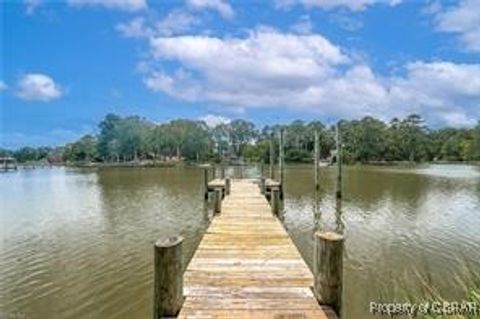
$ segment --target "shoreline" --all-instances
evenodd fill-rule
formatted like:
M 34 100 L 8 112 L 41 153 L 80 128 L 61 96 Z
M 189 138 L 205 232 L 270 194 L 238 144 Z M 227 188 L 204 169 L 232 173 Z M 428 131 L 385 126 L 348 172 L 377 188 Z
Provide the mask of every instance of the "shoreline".
M 31 169 L 49 167 L 89 168 L 160 168 L 183 167 L 216 167 L 220 166 L 229 167 L 241 167 L 237 165 L 221 164 L 209 162 L 196 162 L 178 161 L 172 162 L 142 161 L 136 162 L 87 162 L 65 163 L 18 163 L 18 168 L 27 169 Z M 385 167 L 410 167 L 424 165 L 459 165 L 480 166 L 480 161 L 474 161 L 465 162 L 461 161 L 445 161 L 423 162 L 395 161 L 377 161 L 373 162 L 369 162 L 348 164 L 343 165 L 349 167 L 362 166 Z M 314 163 L 300 163 L 291 162 L 285 164 L 292 167 L 299 166 L 312 166 Z M 257 162 L 240 166 L 248 166 L 263 165 L 268 167 L 268 164 Z M 329 166 L 336 166 L 334 164 Z

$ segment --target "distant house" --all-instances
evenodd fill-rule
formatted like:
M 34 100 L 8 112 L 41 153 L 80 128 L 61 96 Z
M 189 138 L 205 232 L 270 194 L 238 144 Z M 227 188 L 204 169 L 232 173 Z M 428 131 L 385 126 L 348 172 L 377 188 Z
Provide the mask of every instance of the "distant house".
M 17 170 L 17 162 L 15 158 L 11 157 L 1 157 L 0 160 L 1 169 L 2 171 L 13 170 Z

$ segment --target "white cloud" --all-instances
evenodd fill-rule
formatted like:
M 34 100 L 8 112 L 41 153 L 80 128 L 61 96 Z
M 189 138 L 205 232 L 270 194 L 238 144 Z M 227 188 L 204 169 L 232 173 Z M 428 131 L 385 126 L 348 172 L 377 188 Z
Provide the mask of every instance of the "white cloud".
M 30 73 L 22 76 L 19 80 L 17 84 L 17 90 L 16 94 L 19 98 L 30 101 L 34 101 L 35 100 L 47 102 L 61 97 L 63 93 L 62 90 L 58 84 L 56 84 L 52 78 L 44 74 L 36 73 Z
M 243 38 L 196 36 L 153 37 L 149 39 L 152 58 L 143 69 L 145 85 L 153 91 L 161 92 L 186 101 L 218 104 L 235 109 L 276 107 L 311 112 L 315 114 L 350 118 L 368 115 L 373 115 L 386 119 L 396 116 L 404 116 L 413 112 L 420 113 L 433 123 L 455 125 L 471 125 L 480 115 L 480 64 L 457 64 L 445 61 L 431 62 L 420 61 L 409 63 L 400 68 L 403 75 L 389 76 L 379 76 L 365 63 L 357 60 L 340 48 L 318 34 L 303 35 L 283 33 L 264 28 L 252 31 Z M 174 62 L 178 68 L 168 72 L 160 67 L 167 62 Z
M 298 22 L 293 25 L 292 25 L 290 29 L 294 32 L 300 34 L 307 34 L 312 33 L 313 27 L 313 25 L 309 16 L 307 15 L 306 15 L 301 17 L 298 21 Z
M 0 92 L 4 91 L 8 89 L 8 87 L 3 80 L 0 80 Z
M 157 34 L 162 35 L 170 35 L 181 34 L 191 30 L 193 26 L 200 24 L 200 19 L 188 12 L 183 10 L 173 10 L 163 19 L 159 21 L 155 24 L 155 29 L 157 30 Z
M 480 116 L 480 64 L 457 64 L 445 61 L 429 63 L 418 61 L 405 65 L 406 76 L 393 78 L 390 87 L 390 103 L 393 107 L 402 108 L 406 111 L 423 113 L 429 118 L 441 123 L 456 126 L 472 125 Z
M 219 14 L 223 17 L 227 19 L 231 19 L 234 15 L 234 11 L 233 9 L 227 1 L 223 0 L 187 0 L 187 2 L 192 8 L 201 9 L 209 9 L 218 11 Z
M 137 17 L 126 23 L 117 24 L 116 28 L 123 36 L 131 38 L 140 38 L 145 37 L 147 38 L 154 35 L 154 31 L 152 28 L 147 26 L 143 17 Z
M 231 122 L 231 119 L 228 118 L 223 116 L 209 114 L 199 118 L 199 120 L 203 121 L 210 127 L 214 127 L 220 124 L 227 124 Z
M 186 10 L 181 10 L 177 9 L 170 12 L 163 18 L 155 21 L 148 21 L 143 17 L 137 17 L 126 23 L 117 24 L 116 28 L 123 36 L 133 38 L 149 38 L 155 36 L 170 36 L 188 33 L 194 26 L 201 24 L 201 20 Z
M 68 4 L 72 6 L 80 7 L 87 6 L 101 6 L 110 9 L 115 9 L 129 11 L 137 11 L 142 10 L 147 8 L 147 0 L 67 0 Z
M 383 4 L 393 6 L 400 4 L 404 0 L 276 0 L 275 4 L 277 8 L 286 9 L 298 4 L 304 5 L 304 6 L 309 8 L 314 7 L 325 9 L 331 9 L 339 7 L 344 7 L 350 10 L 355 11 L 360 11 L 364 10 L 369 6 L 377 4 Z
M 469 51 L 480 52 L 480 0 L 463 0 L 458 5 L 444 9 L 439 8 L 435 11 L 436 23 L 437 23 L 436 28 L 438 31 L 458 34 L 461 42 L 464 48 Z

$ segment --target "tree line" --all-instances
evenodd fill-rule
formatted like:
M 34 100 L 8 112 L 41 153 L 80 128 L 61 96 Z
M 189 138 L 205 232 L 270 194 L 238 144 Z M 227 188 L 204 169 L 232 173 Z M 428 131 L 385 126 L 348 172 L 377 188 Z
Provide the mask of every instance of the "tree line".
M 335 147 L 335 126 L 323 124 L 319 121 L 306 122 L 298 119 L 288 124 L 268 125 L 258 129 L 252 122 L 240 119 L 210 127 L 203 121 L 184 119 L 177 119 L 169 122 L 157 124 L 137 116 L 122 117 L 114 114 L 108 114 L 99 125 L 99 133 L 95 135 L 86 135 L 74 142 L 60 147 L 25 147 L 14 151 L 1 149 L 0 157 L 13 156 L 20 162 L 47 161 L 51 163 L 76 162 L 101 162 L 178 161 L 218 162 L 242 159 L 247 161 L 268 163 L 270 144 L 272 144 L 276 154 L 278 149 L 278 135 L 281 129 L 284 133 L 285 162 L 298 163 L 311 163 L 313 158 L 315 130 L 319 135 L 319 148 L 321 158 L 328 158 Z M 389 123 L 368 116 L 358 120 L 343 120 L 338 123 L 342 138 L 344 160 L 348 163 L 362 163 L 390 161 L 409 161 L 413 162 L 436 161 L 480 161 L 480 122 L 473 128 L 447 128 L 432 129 L 427 127 L 423 119 L 418 115 L 413 114 L 402 119 L 394 118 Z

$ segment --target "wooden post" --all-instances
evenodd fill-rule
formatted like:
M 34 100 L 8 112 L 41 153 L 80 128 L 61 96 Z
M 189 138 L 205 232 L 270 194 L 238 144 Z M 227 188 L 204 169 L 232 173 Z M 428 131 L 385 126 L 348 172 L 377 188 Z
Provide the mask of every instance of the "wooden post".
M 338 198 L 342 198 L 342 143 L 340 131 L 339 123 L 337 123 L 336 128 L 336 135 L 337 163 L 337 174 L 336 193 L 336 197 Z
M 339 316 L 341 309 L 343 266 L 343 253 L 344 237 L 340 234 L 329 231 L 317 231 L 315 235 L 314 276 L 314 293 L 319 302 L 332 307 Z
M 225 181 L 225 191 L 226 195 L 229 195 L 230 194 L 231 184 L 231 180 L 230 178 L 226 178 Z
M 271 205 L 272 213 L 276 216 L 280 215 L 279 214 L 280 200 L 280 192 L 278 188 L 272 188 L 271 191 L 271 197 L 270 202 L 271 200 Z
M 260 186 L 261 194 L 264 195 L 266 191 L 266 178 L 262 176 L 260 178 Z
M 218 188 L 215 188 L 214 193 L 214 214 L 220 214 L 221 212 L 222 194 L 222 189 Z
M 273 136 L 273 132 L 270 138 L 269 145 L 270 150 L 269 155 L 269 178 L 273 180 L 274 178 L 274 153 Z
M 315 131 L 314 144 L 314 164 L 315 168 L 314 168 L 315 188 L 317 190 L 319 190 L 319 133 L 316 129 Z
M 154 319 L 176 316 L 180 310 L 184 300 L 183 293 L 183 258 L 182 247 L 183 237 L 179 236 L 162 237 L 155 243 L 154 250 Z
M 208 172 L 208 168 L 205 168 L 204 171 L 204 199 L 207 200 L 208 200 L 208 177 L 209 173 Z
M 221 174 L 220 178 L 223 179 L 225 178 L 225 168 L 222 164 L 221 169 Z
M 284 141 L 284 133 L 283 129 L 280 130 L 279 141 L 279 172 L 280 192 L 280 198 L 283 198 L 284 182 L 284 149 L 283 145 Z

